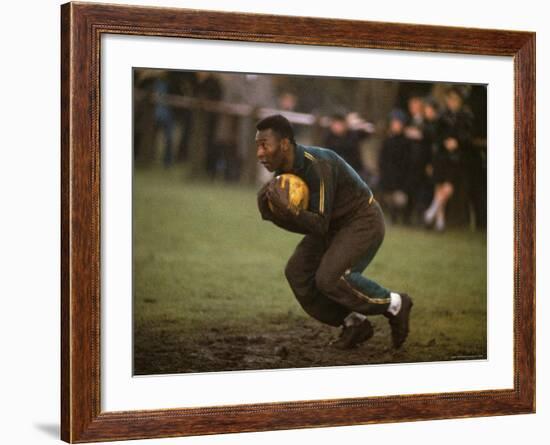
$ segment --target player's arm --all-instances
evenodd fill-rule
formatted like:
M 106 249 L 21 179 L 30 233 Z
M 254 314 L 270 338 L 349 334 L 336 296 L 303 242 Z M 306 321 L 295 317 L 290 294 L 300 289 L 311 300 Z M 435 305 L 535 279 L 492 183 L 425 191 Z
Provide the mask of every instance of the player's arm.
M 300 227 L 293 224 L 292 219 L 285 218 L 281 216 L 274 214 L 269 207 L 267 195 L 267 191 L 270 186 L 274 181 L 272 180 L 264 185 L 259 191 L 257 195 L 257 202 L 260 213 L 263 220 L 270 221 L 277 226 L 285 230 L 296 233 L 303 234 L 309 233 L 305 231 Z
M 266 193 L 270 183 L 268 182 L 258 191 L 257 196 L 257 203 L 259 211 L 263 220 L 272 221 L 274 216 L 270 208 L 269 208 L 267 195 Z
M 325 235 L 328 231 L 334 194 L 333 180 L 330 167 L 326 164 L 317 163 L 315 166 L 316 179 L 314 183 L 310 185 L 310 198 L 309 205 L 307 210 L 298 210 L 297 214 L 289 210 L 287 192 L 276 187 L 268 187 L 266 193 L 268 198 L 276 210 L 276 213 L 281 215 L 282 221 L 290 220 L 298 233 Z

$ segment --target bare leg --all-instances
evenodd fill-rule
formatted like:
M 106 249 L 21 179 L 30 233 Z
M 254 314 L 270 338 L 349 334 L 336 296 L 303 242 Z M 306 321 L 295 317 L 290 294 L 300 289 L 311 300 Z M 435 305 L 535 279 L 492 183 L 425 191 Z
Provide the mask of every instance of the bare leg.
M 432 224 L 436 219 L 436 227 L 441 231 L 445 225 L 445 208 L 448 201 L 452 196 L 454 192 L 454 186 L 449 182 L 445 182 L 436 186 L 433 200 L 429 208 L 425 211 L 424 218 L 426 224 Z
M 444 230 L 445 226 L 445 211 L 447 203 L 452 196 L 454 192 L 454 188 L 452 184 L 447 182 L 440 185 L 438 192 L 438 197 L 440 204 L 437 211 L 436 216 L 436 221 L 435 226 L 436 230 L 440 231 Z

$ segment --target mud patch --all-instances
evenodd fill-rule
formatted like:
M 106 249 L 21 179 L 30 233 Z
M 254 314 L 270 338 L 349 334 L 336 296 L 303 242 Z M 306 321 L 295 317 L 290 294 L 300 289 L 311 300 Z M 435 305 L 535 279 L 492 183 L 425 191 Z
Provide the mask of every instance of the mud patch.
M 417 349 L 422 347 L 426 353 L 426 346 L 436 346 L 437 342 L 418 344 L 411 340 L 409 345 L 398 351 L 393 350 L 390 346 L 390 333 L 386 323 L 382 321 L 375 325 L 375 335 L 369 342 L 354 349 L 343 351 L 333 348 L 330 344 L 338 335 L 340 330 L 315 323 L 302 323 L 289 326 L 269 324 L 264 332 L 239 331 L 217 327 L 206 330 L 200 335 L 174 331 L 173 326 L 169 331 L 153 330 L 144 326 L 136 331 L 135 368 L 135 375 L 174 373 L 187 373 L 317 367 L 372 364 L 414 361 L 415 353 L 411 354 L 407 348 Z

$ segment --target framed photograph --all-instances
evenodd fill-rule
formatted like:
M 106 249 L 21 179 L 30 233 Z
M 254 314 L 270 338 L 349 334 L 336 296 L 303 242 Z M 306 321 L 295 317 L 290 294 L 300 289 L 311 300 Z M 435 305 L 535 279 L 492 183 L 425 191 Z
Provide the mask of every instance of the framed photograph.
M 99 4 L 66 3 L 61 7 L 62 197 L 62 314 L 61 437 L 71 443 L 528 413 L 535 412 L 535 33 Z

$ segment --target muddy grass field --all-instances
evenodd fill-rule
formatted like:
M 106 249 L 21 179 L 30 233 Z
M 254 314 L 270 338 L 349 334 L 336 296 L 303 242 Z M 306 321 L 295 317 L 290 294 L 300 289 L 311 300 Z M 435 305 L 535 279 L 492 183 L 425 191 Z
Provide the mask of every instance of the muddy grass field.
M 235 185 L 184 182 L 182 171 L 136 170 L 134 182 L 134 375 L 393 363 L 459 360 L 486 358 L 486 235 L 478 232 L 452 231 L 442 234 L 400 227 L 388 227 L 385 241 L 375 259 L 364 273 L 389 288 L 409 292 L 415 303 L 411 320 L 411 333 L 403 348 L 397 352 L 392 349 L 387 321 L 384 317 L 371 317 L 376 333 L 368 343 L 349 351 L 337 351 L 328 345 L 340 333 L 337 329 L 320 324 L 306 315 L 295 300 L 283 274 L 285 264 L 301 237 L 281 230 L 269 223 L 261 221 L 256 209 L 255 190 Z

